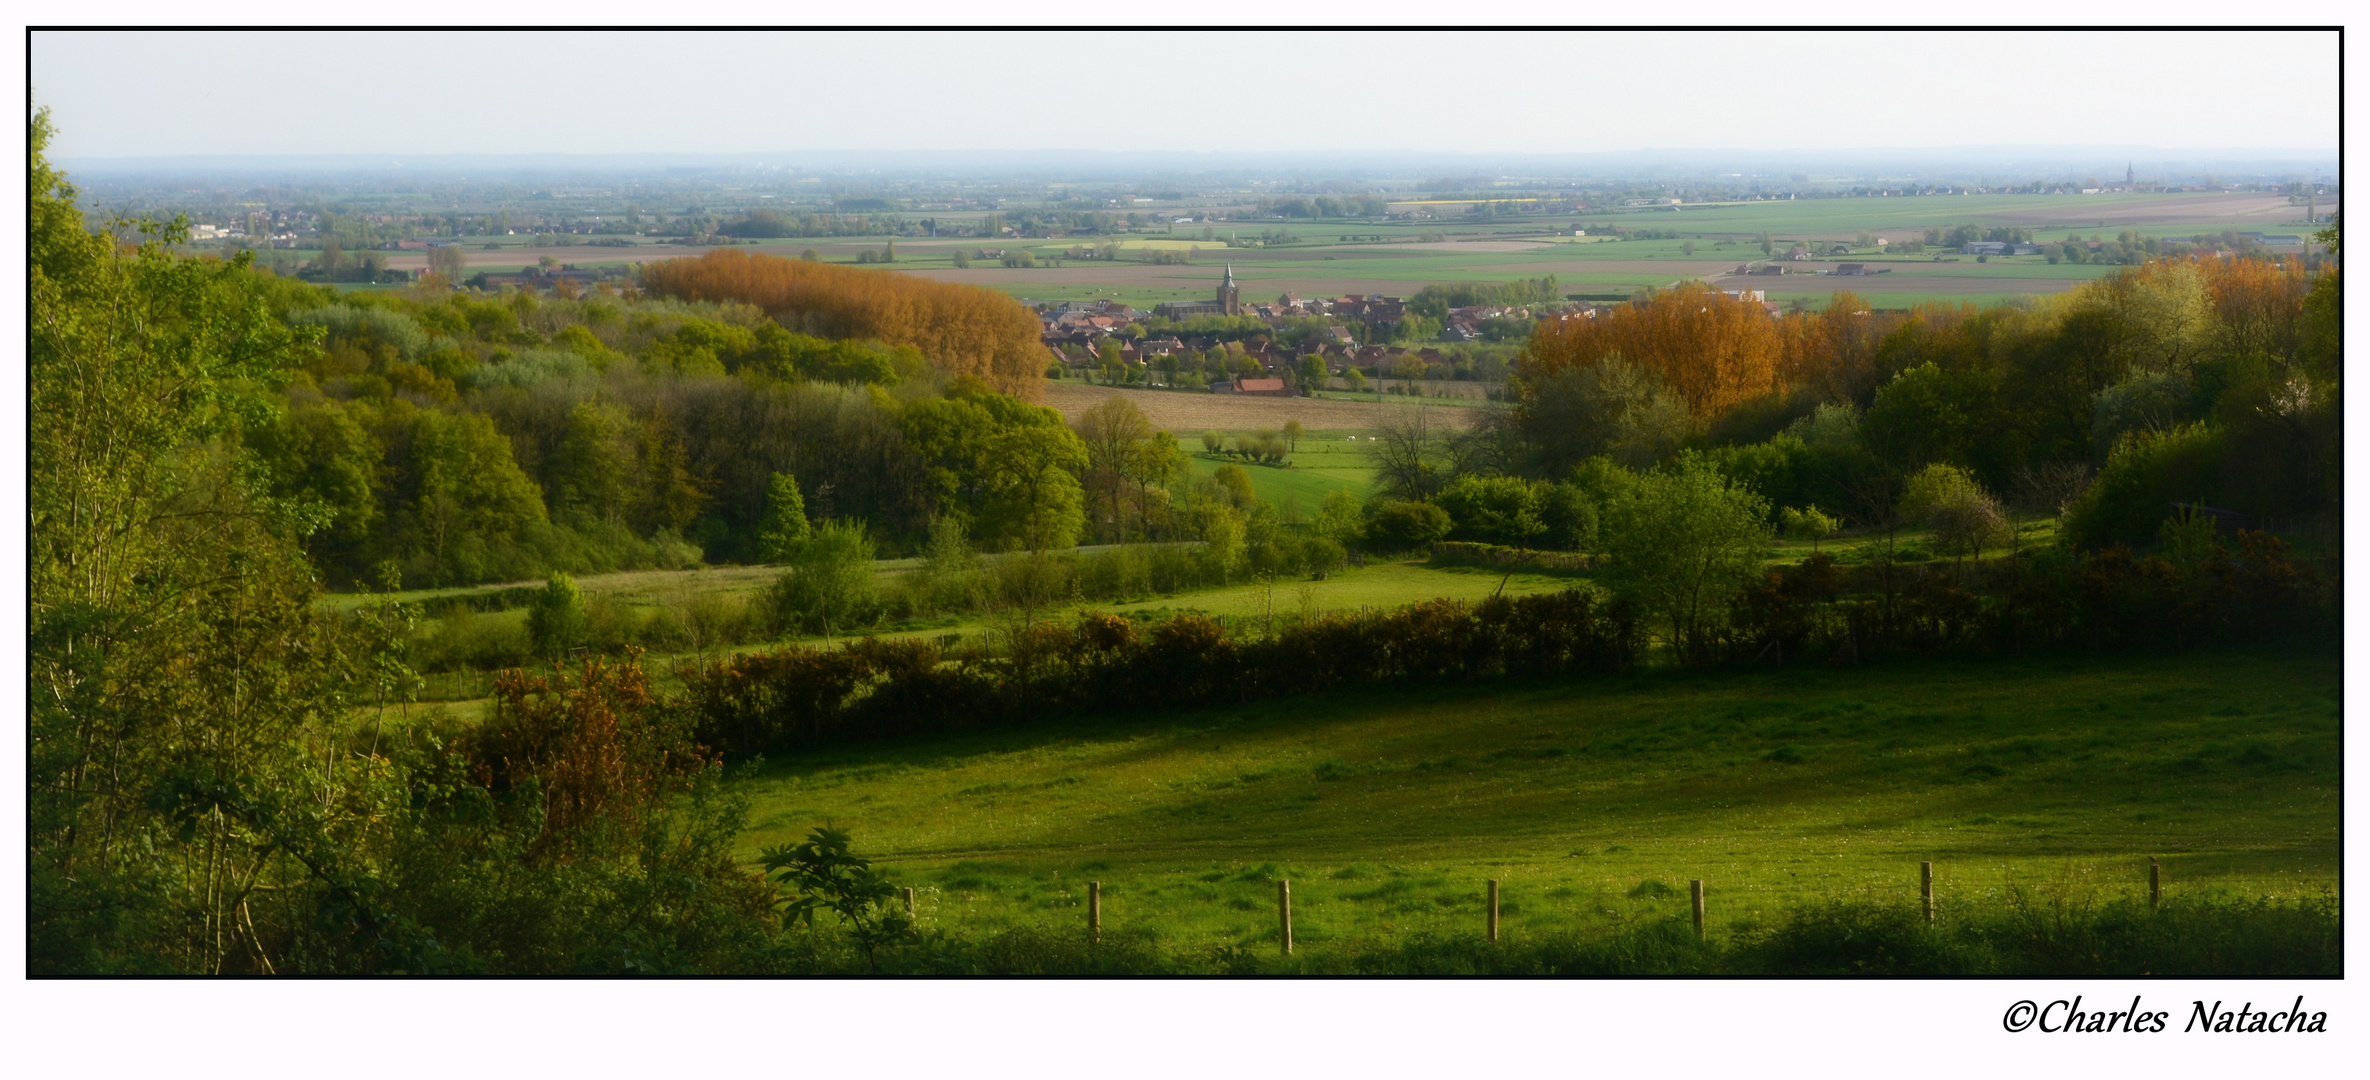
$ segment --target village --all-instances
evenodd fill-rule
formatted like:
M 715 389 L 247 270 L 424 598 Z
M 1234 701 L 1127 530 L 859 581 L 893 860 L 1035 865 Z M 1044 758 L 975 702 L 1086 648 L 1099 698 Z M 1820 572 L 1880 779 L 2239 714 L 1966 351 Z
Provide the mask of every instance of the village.
M 1230 264 L 1212 300 L 1161 303 L 1148 312 L 1118 301 L 1077 301 L 1036 306 L 1051 364 L 1048 375 L 1169 389 L 1206 389 L 1211 393 L 1293 397 L 1332 387 L 1339 377 L 1354 391 L 1369 381 L 1401 380 L 1391 393 L 1423 393 L 1417 382 L 1446 380 L 1496 382 L 1503 374 L 1502 362 L 1391 342 L 1399 338 L 1408 313 L 1406 297 L 1359 294 L 1324 299 L 1284 292 L 1268 303 L 1245 303 Z M 1532 309 L 1502 305 L 1473 305 L 1449 309 L 1437 341 L 1451 344 L 1480 342 L 1483 325 L 1492 319 L 1532 320 Z M 1244 319 L 1254 320 L 1269 331 L 1242 333 Z

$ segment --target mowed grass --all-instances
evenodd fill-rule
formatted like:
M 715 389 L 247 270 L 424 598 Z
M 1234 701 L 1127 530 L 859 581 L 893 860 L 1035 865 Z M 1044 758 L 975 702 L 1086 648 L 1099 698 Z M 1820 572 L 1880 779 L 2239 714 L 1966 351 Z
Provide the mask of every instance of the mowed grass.
M 1914 902 L 1919 861 L 1935 860 L 1942 904 L 1996 900 L 2013 884 L 2079 900 L 2132 896 L 2144 888 L 2147 857 L 2162 857 L 2171 893 L 2296 897 L 2337 887 L 2342 672 L 2335 657 L 2226 653 L 2119 659 L 1896 664 L 1866 668 L 1604 678 L 1551 685 L 1403 688 L 1043 725 L 1022 731 L 799 755 L 763 764 L 739 784 L 754 804 L 744 857 L 828 822 L 853 831 L 858 850 L 919 891 L 923 924 L 970 932 L 1016 925 L 1077 925 L 1088 879 L 1102 882 L 1106 927 L 1148 927 L 1187 947 L 1275 942 L 1274 879 L 1292 880 L 1296 940 L 1308 947 L 1415 932 L 1480 933 L 1486 880 L 1500 878 L 1508 934 L 1682 914 L 1689 879 L 1705 879 L 1714 934 L 1769 925 L 1795 904 L 1841 898 Z

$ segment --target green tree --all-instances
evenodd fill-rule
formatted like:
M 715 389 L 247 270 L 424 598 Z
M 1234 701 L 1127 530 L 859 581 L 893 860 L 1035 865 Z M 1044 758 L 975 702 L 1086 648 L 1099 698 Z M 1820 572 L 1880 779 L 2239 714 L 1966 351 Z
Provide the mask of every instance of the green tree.
M 1711 632 L 1723 619 L 1729 600 L 1759 571 L 1770 542 L 1766 500 L 1721 475 L 1708 460 L 1688 454 L 1669 466 L 1641 475 L 1607 506 L 1602 531 L 1606 564 L 1601 577 L 1616 596 L 1633 600 L 1648 617 L 1658 619 L 1667 627 L 1667 642 L 1683 661 L 1708 657 Z
M 548 658 L 557 657 L 585 643 L 587 632 L 587 613 L 582 591 L 568 574 L 555 572 L 548 577 L 546 585 L 537 595 L 528 613 L 529 637 L 538 655 Z
M 1838 530 L 1837 522 L 1814 505 L 1799 508 L 1791 507 L 1782 508 L 1779 513 L 1779 526 L 1784 535 L 1794 539 L 1812 541 L 1816 553 L 1818 543 Z
M 980 528 L 985 534 L 1036 552 L 1075 546 L 1084 524 L 1083 492 L 1076 475 L 1086 464 L 1085 448 L 1074 434 L 1062 427 L 1027 427 L 1005 432 L 991 440 L 989 454 L 993 465 L 990 494 L 981 507 Z
M 811 528 L 805 513 L 804 499 L 794 476 L 776 472 L 770 478 L 758 532 L 758 550 L 760 562 L 779 564 L 789 561 L 802 543 L 811 536 Z
M 1257 500 L 1250 476 L 1242 466 L 1230 463 L 1218 467 L 1212 475 L 1212 480 L 1225 495 L 1230 504 L 1239 510 L 1247 511 Z
M 877 610 L 877 588 L 874 573 L 875 546 L 862 523 L 831 519 L 816 525 L 810 538 L 795 544 L 787 560 L 788 569 L 774 583 L 768 595 L 781 625 L 787 629 L 809 633 L 820 632 L 828 642 L 835 632 L 870 622 Z
M 634 425 L 630 416 L 616 406 L 584 401 L 569 408 L 561 436 L 547 468 L 548 507 L 555 513 L 590 519 L 619 520 L 630 510 L 638 484 Z
M 270 476 L 239 438 L 240 429 L 273 423 L 267 390 L 291 376 L 306 339 L 273 317 L 245 253 L 230 261 L 178 259 L 170 247 L 184 238 L 178 224 L 120 222 L 137 244 L 85 230 L 73 187 L 46 163 L 47 110 L 29 121 L 26 395 L 26 970 L 35 973 L 267 973 L 289 958 L 274 945 L 292 926 L 314 927 L 325 950 L 344 943 L 324 898 L 343 889 L 347 927 L 361 923 L 399 949 L 403 938 L 358 891 L 337 837 L 357 827 L 347 703 L 366 691 L 331 622 L 315 612 L 316 588 L 295 541 L 322 521 L 270 498 Z
M 1211 501 L 1202 504 L 1199 514 L 1199 532 L 1203 545 L 1198 556 L 1209 579 L 1220 582 L 1226 581 L 1241 563 L 1245 553 L 1247 524 L 1243 513 L 1231 504 Z
M 1344 489 L 1334 489 L 1323 498 L 1311 529 L 1316 535 L 1346 547 L 1357 543 L 1363 534 L 1364 520 L 1357 498 Z

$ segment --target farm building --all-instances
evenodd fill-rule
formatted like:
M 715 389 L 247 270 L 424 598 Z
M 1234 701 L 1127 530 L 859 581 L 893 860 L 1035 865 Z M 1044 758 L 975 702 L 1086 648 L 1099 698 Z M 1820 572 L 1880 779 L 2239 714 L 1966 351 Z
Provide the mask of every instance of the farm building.
M 1229 381 L 1219 381 L 1209 384 L 1212 393 L 1286 397 L 1297 396 L 1281 378 L 1245 378 Z
M 2041 249 L 2036 245 L 2022 242 L 2014 243 L 1995 241 L 1975 241 L 1964 244 L 1960 250 L 1960 254 L 1979 255 L 2020 255 L 2039 254 Z

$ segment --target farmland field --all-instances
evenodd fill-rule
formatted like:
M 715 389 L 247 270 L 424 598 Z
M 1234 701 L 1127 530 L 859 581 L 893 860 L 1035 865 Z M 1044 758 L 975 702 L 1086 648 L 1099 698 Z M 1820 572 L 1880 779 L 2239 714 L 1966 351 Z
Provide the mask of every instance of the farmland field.
M 1204 430 L 1235 431 L 1280 430 L 1286 422 L 1296 419 L 1311 432 L 1358 432 L 1368 430 L 1407 405 L 1331 399 L 1276 398 L 1183 391 L 1129 389 L 1062 381 L 1045 383 L 1043 402 L 1071 418 L 1113 396 L 1134 402 L 1158 429 L 1172 432 L 1188 444 Z M 1460 424 L 1469 420 L 1468 409 L 1444 408 L 1432 412 L 1433 423 Z
M 1718 280 L 1744 261 L 1761 258 L 1756 239 L 1764 230 L 1780 241 L 1851 241 L 1864 231 L 1894 241 L 1918 238 L 1928 226 L 2013 225 L 2035 229 L 2046 239 L 2135 231 L 2145 235 L 2180 236 L 2227 230 L 2300 230 L 2302 211 L 2278 195 L 2113 193 L 2092 196 L 1952 195 L 1726 203 L 1656 208 L 1622 208 L 1527 220 L 1446 218 L 1419 222 L 1299 221 L 1219 224 L 1214 242 L 1187 235 L 1124 238 L 1122 245 L 1203 246 L 1189 266 L 1070 259 L 1058 267 L 952 269 L 951 251 L 980 241 L 900 241 L 900 269 L 928 277 L 986 285 L 1028 300 L 1119 299 L 1144 307 L 1166 300 L 1206 298 L 1230 261 L 1249 302 L 1287 291 L 1307 296 L 1412 292 L 1424 284 L 1496 281 L 1554 273 L 1567 291 L 1627 292 L 1697 277 Z M 1937 300 L 1985 301 L 2064 291 L 2114 268 L 2085 265 L 2050 266 L 2040 257 L 1935 263 L 1928 257 L 1877 260 L 1895 272 L 1859 280 L 1807 274 L 1720 282 L 1727 287 L 1763 288 L 1775 299 L 1823 300 L 1836 288 L 1848 288 L 1881 306 L 1896 307 Z M 1548 235 L 1565 220 L 1678 231 L 1696 239 L 1693 255 L 1680 239 L 1604 241 Z M 1290 245 L 1211 250 L 1209 244 L 1264 229 L 1280 229 L 1296 238 Z M 1097 238 L 996 242 L 1050 258 Z M 872 243 L 813 244 L 824 256 L 849 258 Z M 1808 270 L 1830 270 L 1837 259 L 1802 264 Z M 1437 242 L 1418 242 L 1429 231 Z
M 1683 912 L 1688 879 L 1707 880 L 1714 934 L 1766 923 L 1794 904 L 1831 898 L 1913 899 L 1919 861 L 1935 860 L 1942 904 L 1997 898 L 2012 883 L 2084 902 L 2137 894 L 2150 856 L 2163 857 L 2170 890 L 2295 898 L 2337 888 L 2341 669 L 2335 657 L 2235 653 L 2154 658 L 1897 665 L 1354 693 L 1142 717 L 1118 716 L 998 734 L 809 754 L 769 763 L 743 787 L 756 802 L 745 855 L 831 821 L 899 880 L 920 886 L 924 925 L 971 931 L 1018 924 L 1076 925 L 1087 879 L 1103 881 L 1106 926 L 1151 926 L 1185 941 L 1273 944 L 1273 878 L 1291 878 L 1302 943 L 1440 929 L 1478 933 L 1485 879 L 1503 879 L 1509 933 Z
M 1693 278 L 1766 291 L 1771 299 L 1820 302 L 1841 287 L 1881 307 L 1904 307 L 1937 300 L 1983 302 L 2063 291 L 2114 269 L 2095 265 L 2049 265 L 2040 256 L 1936 263 L 1931 257 L 1850 257 L 1893 272 L 1859 279 L 1825 276 L 1835 258 L 1797 264 L 1807 273 L 1737 279 L 1729 275 L 1739 263 L 1761 258 L 1756 239 L 1765 231 L 1778 241 L 1851 241 L 1864 231 L 1896 242 L 1920 237 L 1926 227 L 1971 224 L 2031 227 L 2045 239 L 2133 232 L 2175 237 L 2227 230 L 2300 231 L 2302 211 L 2277 195 L 2111 193 L 2091 196 L 1946 195 L 1747 202 L 1595 210 L 1543 219 L 1468 219 L 1454 214 L 1432 221 L 1267 221 L 1218 224 L 1204 240 L 1197 227 L 1162 233 L 1027 240 L 896 238 L 898 262 L 880 268 L 998 289 L 1030 302 L 1116 298 L 1144 308 L 1166 300 L 1207 298 L 1230 261 L 1248 301 L 1261 302 L 1287 291 L 1310 297 L 1372 292 L 1404 296 L 1427 284 L 1496 281 L 1554 273 L 1566 292 L 1628 292 Z M 514 270 L 545 255 L 579 266 L 630 265 L 655 259 L 701 255 L 712 248 L 676 245 L 531 247 L 525 237 L 505 237 L 496 251 L 463 245 L 471 270 Z M 1066 258 L 1059 267 L 1007 268 L 987 259 L 958 270 L 951 262 L 956 250 L 1022 249 L 1044 260 L 1115 239 L 1126 253 L 1116 262 Z M 888 237 L 766 239 L 747 249 L 792 256 L 810 248 L 827 261 L 852 262 L 860 252 L 880 252 Z M 1680 239 L 1606 241 L 1550 235 L 1566 220 L 1680 231 L 1695 241 L 1690 255 Z M 1287 246 L 1227 248 L 1227 235 L 1248 236 L 1277 229 L 1296 238 Z M 1150 251 L 1192 251 L 1191 264 L 1156 266 L 1137 260 Z M 424 253 L 391 254 L 389 267 L 416 270 L 426 266 Z

